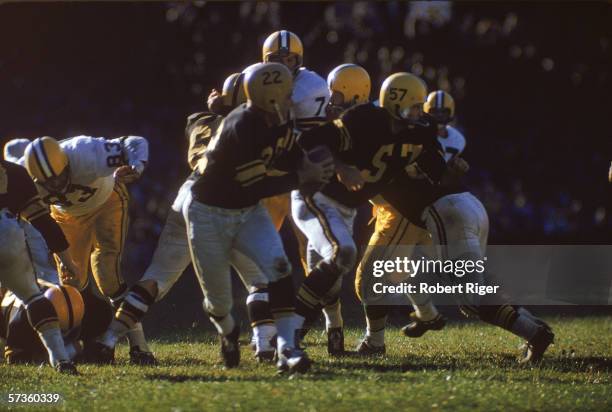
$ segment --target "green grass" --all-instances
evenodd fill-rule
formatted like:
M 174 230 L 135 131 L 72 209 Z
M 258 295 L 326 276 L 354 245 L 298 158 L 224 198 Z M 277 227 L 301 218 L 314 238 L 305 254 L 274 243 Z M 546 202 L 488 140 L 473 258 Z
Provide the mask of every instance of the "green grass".
M 152 345 L 162 367 L 136 367 L 127 365 L 127 349 L 125 345 L 118 347 L 118 365 L 101 367 L 81 365 L 79 377 L 60 376 L 47 367 L 0 365 L 0 393 L 6 399 L 6 393 L 60 393 L 65 401 L 55 408 L 73 411 L 109 410 L 113 411 L 136 410 L 175 411 L 200 410 L 280 410 L 284 411 L 427 410 L 612 410 L 612 322 L 606 317 L 549 319 L 557 335 L 557 343 L 547 353 L 544 364 L 538 368 L 521 367 L 515 363 L 520 340 L 501 330 L 477 323 L 450 324 L 444 331 L 426 334 L 423 338 L 408 340 L 393 329 L 387 331 L 387 353 L 386 357 L 329 359 L 326 354 L 326 339 L 320 331 L 312 331 L 306 340 L 309 353 L 316 363 L 311 373 L 290 378 L 276 375 L 274 367 L 255 363 L 248 348 L 243 347 L 241 367 L 227 371 L 220 367 L 216 341 L 209 335 L 185 334 L 179 337 L 154 341 Z M 347 347 L 354 347 L 362 331 L 349 330 L 346 337 Z M 50 410 L 50 406 L 28 405 L 16 409 Z M 8 403 L 0 403 L 0 411 L 9 408 Z

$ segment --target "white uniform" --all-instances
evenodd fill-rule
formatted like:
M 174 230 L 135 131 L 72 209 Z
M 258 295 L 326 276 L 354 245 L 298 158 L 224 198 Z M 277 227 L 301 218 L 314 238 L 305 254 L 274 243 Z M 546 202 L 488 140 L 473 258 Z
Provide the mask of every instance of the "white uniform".
M 453 157 L 460 154 L 464 151 L 466 144 L 465 138 L 461 132 L 455 128 L 447 124 L 446 128 L 448 135 L 447 137 L 438 136 L 438 140 L 444 150 L 444 155 L 447 162 Z
M 433 237 L 433 243 L 437 246 L 440 257 L 447 259 L 455 259 L 467 254 L 477 257 L 484 256 L 487 243 L 489 224 L 487 213 L 481 202 L 468 191 L 460 193 L 454 193 L 442 197 L 425 209 L 422 217 Z M 447 125 L 448 137 L 437 137 L 445 152 L 445 158 L 447 162 L 453 157 L 462 153 L 466 144 L 464 136 L 455 128 Z
M 291 98 L 293 103 L 293 111 L 298 131 L 310 128 L 323 122 L 326 120 L 326 113 L 325 109 L 329 101 L 330 93 L 326 81 L 316 73 L 305 68 L 300 68 L 294 79 L 294 84 Z
M 78 136 L 60 141 L 61 147 L 68 157 L 70 168 L 70 185 L 66 194 L 60 197 L 50 193 L 41 185 L 37 185 L 42 198 L 45 203 L 52 204 L 58 211 L 73 216 L 81 216 L 94 211 L 105 203 L 113 191 L 115 180 L 113 174 L 115 170 L 123 164 L 127 164 L 136 168 L 138 172 L 142 172 L 148 159 L 148 142 L 143 137 L 135 136 L 129 136 L 125 138 L 109 139 L 86 136 Z M 18 163 L 25 165 L 22 157 Z

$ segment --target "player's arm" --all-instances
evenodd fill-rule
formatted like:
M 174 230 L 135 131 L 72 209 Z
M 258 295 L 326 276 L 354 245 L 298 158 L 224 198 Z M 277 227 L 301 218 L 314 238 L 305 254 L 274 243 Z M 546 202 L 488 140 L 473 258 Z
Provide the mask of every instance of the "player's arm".
M 49 249 L 57 255 L 68 272 L 75 274 L 76 268 L 67 252 L 69 245 L 59 225 L 53 220 L 49 214 L 48 208 L 42 201 L 33 182 L 23 167 L 16 165 L 10 168 L 9 183 L 10 187 L 18 187 L 20 190 L 12 190 L 11 195 L 13 198 L 9 210 L 30 222 L 41 234 L 45 240 Z
M 148 161 L 148 143 L 145 138 L 138 136 L 124 136 L 122 137 L 113 139 L 95 138 L 88 140 L 81 138 L 81 142 L 77 143 L 76 150 L 80 150 L 78 144 L 82 144 L 84 149 L 89 145 L 94 146 L 91 152 L 95 153 L 95 158 L 93 161 L 95 165 L 95 173 L 99 176 L 107 176 L 113 173 L 116 178 L 125 183 L 129 183 L 140 177 Z

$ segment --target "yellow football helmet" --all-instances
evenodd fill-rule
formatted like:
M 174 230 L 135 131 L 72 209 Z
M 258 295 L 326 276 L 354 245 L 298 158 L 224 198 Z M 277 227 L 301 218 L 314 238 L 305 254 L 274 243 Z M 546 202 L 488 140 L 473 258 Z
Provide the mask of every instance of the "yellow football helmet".
M 448 93 L 442 90 L 437 90 L 429 94 L 424 105 L 424 111 L 432 116 L 437 122 L 445 124 L 453 120 L 455 112 L 455 105 L 453 97 Z
M 405 72 L 400 72 L 389 76 L 383 83 L 381 87 L 379 96 L 380 106 L 384 108 L 395 118 L 401 120 L 405 120 L 409 119 L 411 111 L 416 107 L 420 109 L 426 100 L 427 92 L 427 88 L 425 82 L 415 75 Z
M 274 113 L 278 115 L 281 124 L 287 120 L 287 114 L 290 108 L 291 100 L 290 101 L 293 85 L 293 79 L 291 73 L 287 67 L 279 63 L 264 63 L 253 68 L 246 73 L 244 85 L 248 102 L 253 106 L 267 113 Z
M 224 82 L 222 92 L 222 100 L 224 105 L 233 109 L 247 100 L 243 84 L 245 75 L 244 73 L 234 73 L 228 77 Z
M 50 137 L 47 136 L 36 139 L 27 146 L 24 154 L 25 166 L 29 174 L 35 182 L 39 183 L 45 187 L 48 191 L 55 193 L 65 193 L 70 182 L 70 175 L 68 158 L 56 140 Z
M 292 54 L 296 56 L 297 60 L 297 66 L 290 69 L 297 70 L 303 63 L 303 45 L 299 37 L 292 32 L 285 30 L 280 30 L 269 35 L 264 42 L 262 50 L 262 62 L 282 62 L 282 58 Z
M 367 71 L 359 65 L 351 64 L 343 64 L 333 69 L 329 74 L 327 78 L 328 87 L 332 93 L 337 92 L 342 94 L 345 104 L 353 105 L 368 102 L 371 88 L 371 82 L 370 77 Z
M 84 313 L 84 304 L 82 296 L 76 288 L 68 285 L 51 285 L 44 293 L 45 297 L 52 303 L 58 316 L 60 327 L 63 333 L 68 333 L 75 328 L 80 327 Z

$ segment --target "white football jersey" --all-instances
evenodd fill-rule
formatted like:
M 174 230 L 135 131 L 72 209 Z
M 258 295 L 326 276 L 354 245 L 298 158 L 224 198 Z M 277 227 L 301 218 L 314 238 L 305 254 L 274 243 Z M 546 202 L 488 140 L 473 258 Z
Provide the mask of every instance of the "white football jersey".
M 44 202 L 51 205 L 61 212 L 76 216 L 82 216 L 95 210 L 104 204 L 112 193 L 115 183 L 113 173 L 119 167 L 125 165 L 134 166 L 141 173 L 148 159 L 148 142 L 144 138 L 137 136 L 130 136 L 126 138 L 108 139 L 98 137 L 78 136 L 61 141 L 60 145 L 68 158 L 70 170 L 70 183 L 67 194 L 50 194 L 42 185 L 36 185 Z M 23 164 L 23 157 L 19 162 Z
M 445 137 L 438 136 L 438 140 L 444 150 L 444 154 L 446 162 L 447 162 L 453 157 L 460 154 L 464 151 L 466 144 L 465 138 L 461 132 L 455 128 L 449 125 L 446 126 L 448 135 L 449 136 Z
M 296 125 L 299 130 L 305 130 L 326 121 L 326 113 L 325 109 L 329 101 L 330 95 L 326 81 L 316 73 L 301 67 L 294 79 L 294 85 L 292 94 L 293 110 L 296 121 Z

